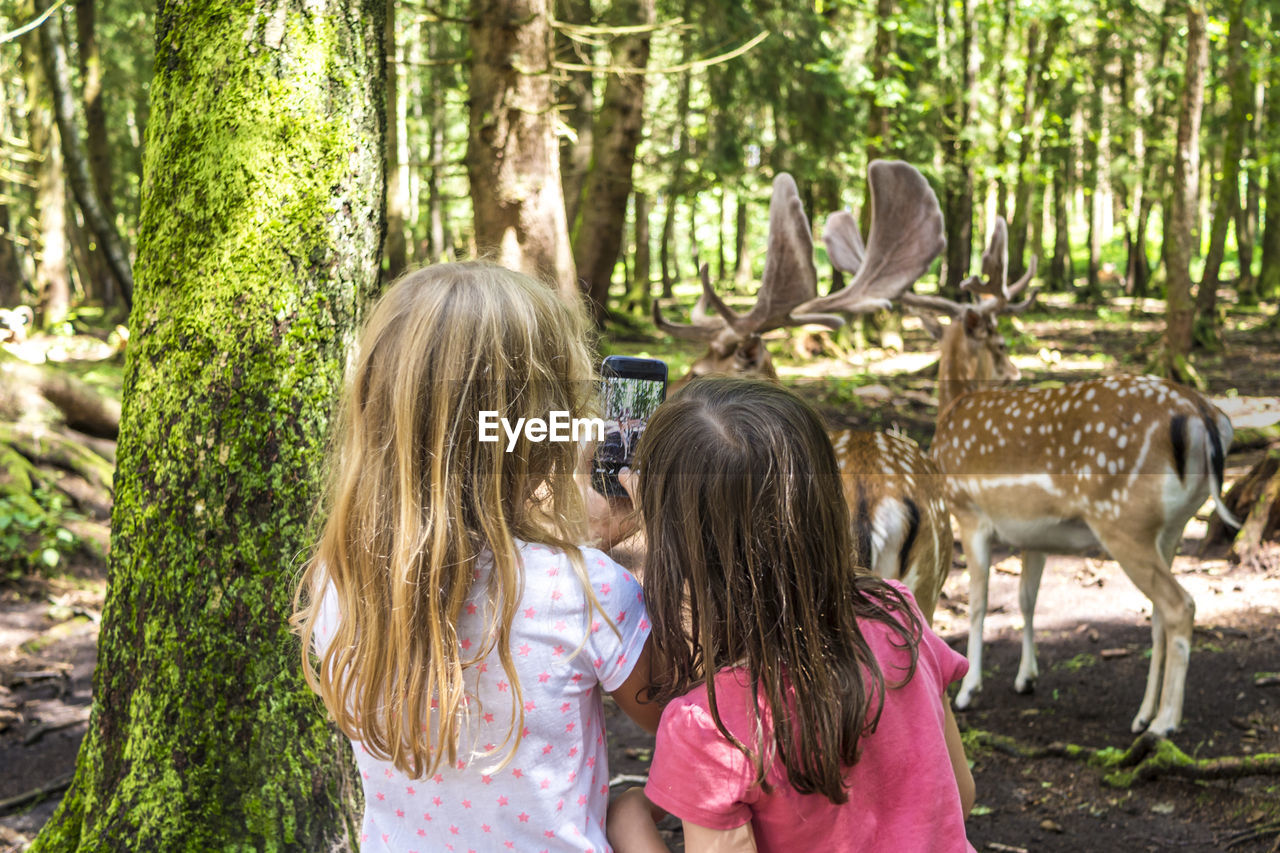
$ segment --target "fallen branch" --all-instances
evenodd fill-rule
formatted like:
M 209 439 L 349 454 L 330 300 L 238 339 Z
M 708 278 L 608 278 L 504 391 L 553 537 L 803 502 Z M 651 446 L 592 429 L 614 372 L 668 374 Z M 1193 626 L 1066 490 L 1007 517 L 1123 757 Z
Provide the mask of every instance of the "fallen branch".
M 26 792 L 0 801 L 0 814 L 4 813 L 25 805 L 33 801 L 37 801 L 51 794 L 61 791 L 70 785 L 74 777 L 74 771 L 58 777 L 51 781 L 41 786 Z
M 1143 782 L 1162 777 L 1173 777 L 1197 780 L 1229 779 L 1263 775 L 1280 775 L 1280 754 L 1264 754 L 1201 759 L 1192 758 L 1184 753 L 1171 740 L 1147 733 L 1140 735 L 1126 751 L 1110 747 L 1097 748 L 1057 742 L 1044 746 L 1029 746 L 1007 736 L 976 730 L 970 730 L 964 734 L 966 743 L 1026 759 L 1063 758 L 1083 761 L 1108 772 L 1103 779 L 1108 786 L 1126 788 L 1137 782 Z

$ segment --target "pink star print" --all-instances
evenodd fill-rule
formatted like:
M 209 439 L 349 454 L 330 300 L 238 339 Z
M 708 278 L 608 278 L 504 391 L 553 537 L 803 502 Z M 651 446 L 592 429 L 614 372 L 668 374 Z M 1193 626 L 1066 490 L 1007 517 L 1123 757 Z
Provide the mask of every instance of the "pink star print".
M 558 601 L 562 597 L 562 593 L 558 590 L 555 590 L 551 596 L 552 600 Z
M 442 805 L 442 799 L 438 796 L 432 799 L 433 804 L 437 806 Z
M 482 824 L 482 831 L 486 833 L 492 832 L 491 831 L 491 827 L 487 824 Z
M 554 625 L 554 629 L 558 631 L 563 631 L 567 629 L 567 623 L 563 620 L 557 620 Z
M 494 720 L 494 715 L 491 713 L 485 713 L 483 716 L 484 721 L 487 723 L 492 723 Z
M 472 807 L 471 801 L 465 799 L 461 801 L 464 808 L 469 809 Z
M 642 619 L 640 623 L 640 627 L 642 630 L 646 630 L 650 628 L 650 625 L 647 619 Z
M 482 777 L 482 782 L 485 784 L 491 784 L 493 778 L 488 774 L 484 774 Z
M 509 686 L 507 682 L 500 680 L 497 685 L 500 692 L 505 692 Z
M 608 582 L 600 585 L 601 592 L 606 595 L 610 594 L 611 590 L 611 586 Z
M 497 801 L 499 806 L 506 806 L 508 803 L 508 798 L 505 796 L 499 796 Z
M 515 768 L 513 771 L 513 776 L 516 778 L 522 778 L 524 772 L 519 768 Z
M 376 798 L 381 801 L 385 800 L 385 794 L 381 792 L 376 793 Z
M 400 809 L 396 809 L 396 815 L 399 819 L 404 817 L 404 811 Z
M 559 656 L 563 654 L 565 648 L 561 645 L 557 645 L 553 648 L 553 652 L 555 656 Z
M 548 743 L 543 747 L 542 754 L 546 755 L 551 753 L 553 749 L 552 744 Z
M 536 709 L 535 703 L 532 701 L 527 701 L 524 706 L 526 712 L 530 712 Z
M 468 603 L 466 606 L 467 613 L 473 615 L 477 612 L 478 609 L 476 603 Z
M 536 611 L 534 607 L 529 607 L 524 610 L 524 615 L 528 618 L 532 618 L 536 615 Z
M 411 796 L 415 794 L 415 788 L 412 786 L 408 786 L 406 789 L 407 793 Z
M 540 683 L 545 683 L 549 681 L 550 677 L 549 673 L 543 672 L 539 674 L 538 679 Z
M 527 644 L 522 644 L 519 648 L 519 654 L 523 656 L 527 656 L 531 651 L 531 646 Z
M 527 813 L 521 812 L 518 817 L 520 822 L 529 822 L 530 817 Z
M 616 617 L 615 621 L 620 623 L 625 621 L 627 615 L 627 611 L 620 611 Z

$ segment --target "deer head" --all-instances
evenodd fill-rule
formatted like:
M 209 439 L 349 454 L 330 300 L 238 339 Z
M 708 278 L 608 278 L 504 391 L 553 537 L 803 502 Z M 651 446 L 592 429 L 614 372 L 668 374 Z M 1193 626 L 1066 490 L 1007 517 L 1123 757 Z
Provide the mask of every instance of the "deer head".
M 1022 314 L 1034 301 L 1039 289 L 1033 287 L 1023 301 L 1016 303 L 1009 301 L 1024 290 L 1036 271 L 1036 260 L 1033 256 L 1028 272 L 1012 286 L 1007 285 L 1007 226 L 1003 218 L 998 218 L 982 261 L 983 279 L 973 275 L 960 286 L 971 293 L 993 297 L 966 304 L 943 298 L 909 293 L 903 295 L 901 303 L 920 318 L 925 328 L 940 343 L 939 384 L 939 414 L 956 397 L 968 391 L 1007 384 L 1020 379 L 1020 371 L 1009 358 L 1006 341 L 996 325 L 999 314 Z M 950 325 L 944 328 L 937 320 L 938 315 L 950 317 Z
M 833 296 L 818 298 L 811 229 L 793 178 L 782 172 L 774 181 L 765 269 L 755 306 L 745 316 L 732 311 L 713 290 L 704 267 L 702 274 L 703 294 L 689 326 L 666 322 L 656 302 L 653 317 L 658 328 L 677 338 L 708 342 L 708 351 L 676 386 L 696 376 L 717 373 L 777 378 L 770 357 L 759 336 L 776 328 L 814 324 L 833 329 L 844 323 L 841 314 L 867 313 L 885 308 L 913 283 L 945 245 L 937 197 L 917 170 L 902 162 L 874 161 L 868 171 L 872 220 L 868 246 L 864 247 L 854 219 L 849 213 L 833 214 L 822 234 L 835 269 L 854 274 L 853 282 Z

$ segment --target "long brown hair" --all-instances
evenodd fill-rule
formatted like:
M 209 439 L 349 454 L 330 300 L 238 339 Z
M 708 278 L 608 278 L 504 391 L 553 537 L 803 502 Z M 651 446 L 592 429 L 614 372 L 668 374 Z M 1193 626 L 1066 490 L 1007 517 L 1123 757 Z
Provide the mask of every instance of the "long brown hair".
M 511 690 L 510 757 L 523 730 L 523 699 L 510 648 L 510 631 L 523 586 L 517 540 L 543 543 L 566 551 L 590 601 L 597 607 L 576 542 L 584 541 L 584 507 L 572 476 L 580 449 L 572 442 L 531 442 L 523 431 L 509 453 L 505 434 L 496 442 L 480 442 L 479 412 L 489 410 L 507 418 L 542 417 L 557 409 L 582 418 L 594 404 L 592 356 L 585 342 L 585 312 L 561 301 L 552 289 L 526 276 L 485 262 L 437 265 L 409 273 L 390 288 L 370 314 L 343 396 L 331 451 L 330 476 L 319 543 L 301 578 L 293 622 L 303 641 L 304 675 L 345 733 L 413 778 L 433 774 L 443 758 L 453 763 L 467 712 L 463 672 L 496 649 Z M 483 554 L 493 559 L 486 592 L 490 604 L 487 642 L 468 656 L 461 651 L 455 626 L 470 594 L 476 562 Z M 332 584 L 342 619 L 318 660 L 310 647 L 327 584 Z
M 848 514 L 832 446 L 817 412 L 793 394 L 771 383 L 727 378 L 697 379 L 657 411 L 646 428 L 637 457 L 641 509 L 648 540 L 644 587 L 653 630 L 656 700 L 666 702 L 700 684 L 707 688 L 711 714 L 722 734 L 753 760 L 759 785 L 776 755 L 796 791 L 821 794 L 835 803 L 845 803 L 844 769 L 857 761 L 859 738 L 875 728 L 883 705 L 885 677 L 859 629 L 859 618 L 886 623 L 912 655 L 903 683 L 914 675 L 921 624 L 898 590 L 855 566 Z M 755 697 L 756 743 L 744 743 L 725 729 L 716 702 L 715 675 L 727 666 L 744 669 Z M 767 707 L 768 726 L 762 718 L 761 705 Z

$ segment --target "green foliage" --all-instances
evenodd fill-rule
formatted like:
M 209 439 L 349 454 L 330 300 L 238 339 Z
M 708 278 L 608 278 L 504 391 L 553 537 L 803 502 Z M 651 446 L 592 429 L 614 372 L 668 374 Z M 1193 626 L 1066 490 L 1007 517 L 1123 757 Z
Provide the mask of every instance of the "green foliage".
M 32 574 L 47 574 L 59 568 L 67 557 L 80 548 L 81 540 L 63 523 L 76 517 L 68 508 L 65 497 L 57 491 L 37 487 L 28 494 L 5 492 L 0 494 L 0 580 L 15 581 Z

